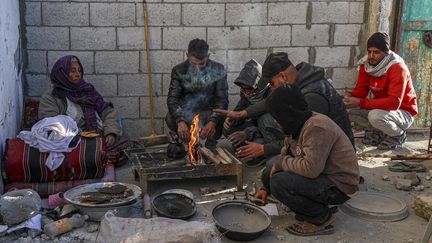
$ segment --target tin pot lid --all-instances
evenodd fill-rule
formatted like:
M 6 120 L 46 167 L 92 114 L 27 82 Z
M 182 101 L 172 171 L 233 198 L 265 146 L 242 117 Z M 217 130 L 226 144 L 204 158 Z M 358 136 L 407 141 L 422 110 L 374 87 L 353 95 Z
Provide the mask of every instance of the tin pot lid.
M 408 211 L 406 203 L 399 199 L 391 195 L 381 193 L 367 192 L 360 191 L 354 194 L 352 198 L 340 206 L 341 210 L 345 213 L 352 216 L 368 220 L 383 221 L 390 222 L 402 220 L 408 216 Z

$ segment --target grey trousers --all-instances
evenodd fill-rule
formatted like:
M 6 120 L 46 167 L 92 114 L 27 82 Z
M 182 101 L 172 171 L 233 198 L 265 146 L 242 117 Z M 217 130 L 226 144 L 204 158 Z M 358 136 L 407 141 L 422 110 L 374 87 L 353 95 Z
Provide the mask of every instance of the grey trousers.
M 412 115 L 408 112 L 403 110 L 395 110 L 391 111 L 378 109 L 367 110 L 355 108 L 349 110 L 349 117 L 351 121 L 360 126 L 367 129 L 373 128 L 381 131 L 387 135 L 393 137 L 402 135 L 413 123 L 414 119 Z

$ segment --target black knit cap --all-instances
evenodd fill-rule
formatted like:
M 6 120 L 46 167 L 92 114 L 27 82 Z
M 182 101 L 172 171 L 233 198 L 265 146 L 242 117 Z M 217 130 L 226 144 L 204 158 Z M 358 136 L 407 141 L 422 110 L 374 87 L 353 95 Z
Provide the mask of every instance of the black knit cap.
M 390 39 L 388 34 L 384 32 L 376 32 L 368 39 L 367 44 L 367 48 L 371 47 L 375 47 L 382 51 L 386 53 L 389 53 L 390 49 Z
M 272 78 L 281 72 L 287 69 L 292 63 L 289 59 L 287 53 L 283 52 L 277 52 L 275 53 L 271 53 L 266 59 L 262 67 L 262 76 L 266 78 L 266 79 L 270 79 Z
M 281 125 L 283 130 L 285 134 L 290 135 L 294 138 L 298 137 L 301 129 L 306 121 L 311 117 L 312 113 L 309 109 L 306 101 L 303 95 L 297 85 L 291 85 L 284 83 L 273 91 L 272 92 L 268 98 L 267 96 L 265 103 L 266 111 Z
M 205 58 L 208 54 L 209 46 L 205 40 L 199 39 L 198 38 L 190 41 L 188 47 L 188 53 L 195 57 L 199 59 L 201 59 Z

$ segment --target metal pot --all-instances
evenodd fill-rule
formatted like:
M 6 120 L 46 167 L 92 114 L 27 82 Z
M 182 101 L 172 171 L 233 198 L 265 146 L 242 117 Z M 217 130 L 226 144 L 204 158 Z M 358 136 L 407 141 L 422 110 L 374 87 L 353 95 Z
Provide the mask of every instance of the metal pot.
M 187 219 L 193 216 L 196 212 L 196 205 L 194 200 L 182 194 L 176 193 L 162 193 L 154 198 L 152 202 L 153 207 L 159 216 L 176 219 Z
M 243 201 L 229 201 L 218 204 L 212 211 L 213 219 L 219 231 L 228 238 L 239 241 L 249 241 L 257 238 L 267 230 L 271 223 L 270 216 L 261 208 L 253 204 Z
M 182 142 L 173 141 L 168 144 L 167 151 L 167 157 L 176 159 L 185 157 L 186 153 L 185 147 L 184 146 Z

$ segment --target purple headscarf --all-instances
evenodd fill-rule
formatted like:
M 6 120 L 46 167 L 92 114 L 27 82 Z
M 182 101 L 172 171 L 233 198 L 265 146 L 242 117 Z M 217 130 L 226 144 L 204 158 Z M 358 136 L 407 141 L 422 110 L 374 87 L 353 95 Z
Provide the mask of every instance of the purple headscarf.
M 86 128 L 86 130 L 97 130 L 97 125 L 96 112 L 100 113 L 108 107 L 113 107 L 112 103 L 104 101 L 103 97 L 96 91 L 93 85 L 82 79 L 84 74 L 83 68 L 80 61 L 76 56 L 69 55 L 61 58 L 57 61 L 51 71 L 50 78 L 54 86 L 52 94 L 64 100 L 68 99 L 73 102 L 80 105 L 83 111 Z M 68 77 L 73 58 L 76 58 L 81 68 L 81 80 L 77 83 L 73 83 Z

